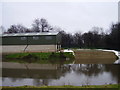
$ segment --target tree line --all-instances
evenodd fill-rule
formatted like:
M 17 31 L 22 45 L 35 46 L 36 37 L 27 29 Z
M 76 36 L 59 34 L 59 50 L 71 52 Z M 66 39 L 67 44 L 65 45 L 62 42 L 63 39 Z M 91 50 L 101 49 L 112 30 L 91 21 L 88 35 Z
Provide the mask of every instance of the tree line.
M 120 23 L 116 23 L 118 24 L 112 24 L 110 30 L 110 32 L 108 33 L 103 32 L 103 29 L 98 27 L 93 27 L 92 30 L 82 34 L 83 33 L 77 32 L 74 34 L 73 35 L 69 33 L 67 33 L 64 31 L 60 31 L 60 32 L 62 36 L 62 47 L 69 48 L 83 48 L 98 49 L 109 49 L 120 50 Z
M 40 19 L 38 18 L 33 21 L 32 28 L 29 29 L 24 26 L 19 24 L 20 25 L 11 25 L 6 32 L 3 32 L 8 34 L 11 33 L 29 33 L 38 32 L 42 32 L 57 31 L 61 33 L 62 40 L 61 41 L 61 46 L 64 48 L 92 48 L 109 49 L 120 50 L 120 23 L 112 24 L 110 29 L 109 30 L 110 32 L 109 33 L 105 33 L 103 30 L 103 28 L 95 27 L 91 28 L 93 29 L 89 31 L 84 33 L 78 32 L 73 33 L 75 34 L 67 33 L 65 31 L 58 27 L 54 27 L 49 24 L 46 19 L 42 18 Z M 1 27 L 2 29 L 4 28 L 2 27 Z

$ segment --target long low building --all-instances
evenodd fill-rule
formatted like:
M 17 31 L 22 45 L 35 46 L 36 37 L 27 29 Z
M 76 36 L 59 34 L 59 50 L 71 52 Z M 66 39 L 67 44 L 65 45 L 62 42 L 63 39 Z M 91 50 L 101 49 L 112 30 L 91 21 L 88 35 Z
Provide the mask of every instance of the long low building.
M 25 33 L 9 34 L 3 34 L 2 37 L 2 51 L 3 53 L 16 52 L 55 52 L 60 50 L 61 48 L 61 37 L 60 33 L 56 32 L 41 32 L 37 33 Z

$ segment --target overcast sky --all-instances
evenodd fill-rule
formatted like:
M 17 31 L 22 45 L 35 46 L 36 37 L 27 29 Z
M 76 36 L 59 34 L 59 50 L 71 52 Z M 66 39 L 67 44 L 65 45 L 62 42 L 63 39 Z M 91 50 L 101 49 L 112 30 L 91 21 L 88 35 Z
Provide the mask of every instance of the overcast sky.
M 17 24 L 21 24 L 29 28 L 31 28 L 31 24 L 32 24 L 34 19 L 37 18 L 43 18 L 47 19 L 47 20 L 50 25 L 59 27 L 63 29 L 68 32 L 72 33 L 76 31 L 85 32 L 89 30 L 93 27 L 96 26 L 104 28 L 105 30 L 109 29 L 112 22 L 115 23 L 118 21 L 118 2 L 6 2 L 2 3 L 2 17 L 0 14 L 0 18 L 2 18 L 2 24 L 6 29 L 10 27 L 10 25 Z M 1 7 L 1 3 L 0 5 Z

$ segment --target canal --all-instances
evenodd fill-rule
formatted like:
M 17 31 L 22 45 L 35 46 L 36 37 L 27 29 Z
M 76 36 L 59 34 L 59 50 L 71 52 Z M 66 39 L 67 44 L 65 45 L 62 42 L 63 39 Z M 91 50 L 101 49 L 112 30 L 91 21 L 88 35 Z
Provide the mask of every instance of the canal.
M 31 64 L 9 63 L 3 63 L 2 74 L 2 86 L 21 86 L 25 85 L 38 86 L 48 85 L 49 86 L 69 85 L 79 86 L 86 85 L 96 85 L 113 84 L 117 84 L 120 82 L 119 65 L 107 64 L 61 64 Z

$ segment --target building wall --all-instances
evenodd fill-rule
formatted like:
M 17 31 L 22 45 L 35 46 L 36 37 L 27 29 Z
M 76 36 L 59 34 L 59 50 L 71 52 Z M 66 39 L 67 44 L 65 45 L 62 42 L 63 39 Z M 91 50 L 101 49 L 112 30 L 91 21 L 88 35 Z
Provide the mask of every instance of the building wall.
M 51 36 L 47 35 L 45 36 L 11 36 L 7 37 L 9 36 L 2 37 L 2 45 L 53 45 L 54 43 L 54 46 L 57 42 L 56 41 L 56 36 L 54 35 L 49 35 Z
M 25 45 L 4 45 L 6 46 L 2 46 L 2 53 L 13 53 L 26 52 L 53 52 L 57 51 L 57 45 L 27 45 L 29 46 Z
M 27 41 L 28 40 L 24 40 L 24 37 L 22 41 L 21 38 L 22 37 L 10 37 L 6 36 L 8 37 L 2 37 L 2 45 L 26 45 Z
M 40 35 L 24 36 L 2 36 L 2 52 L 4 53 L 8 53 L 12 52 L 10 53 L 23 52 L 54 52 L 60 50 L 60 45 L 61 39 L 60 34 L 56 34 L 58 35 Z
M 27 45 L 6 45 L 4 46 L 3 44 L 2 49 L 2 53 L 13 53 L 24 52 L 24 50 L 26 46 Z
M 62 37 L 60 33 L 56 36 L 56 42 L 59 44 L 61 44 L 61 37 Z
M 28 37 L 28 45 L 50 45 L 54 44 L 55 46 L 56 42 L 56 36 L 32 36 Z
M 57 51 L 57 45 L 28 45 L 28 46 L 25 51 L 26 52 L 53 52 Z

